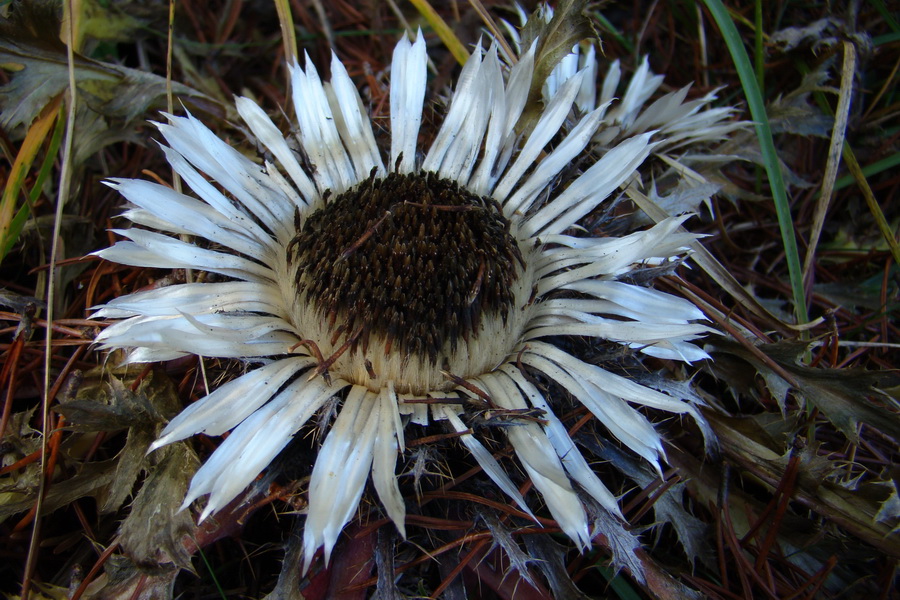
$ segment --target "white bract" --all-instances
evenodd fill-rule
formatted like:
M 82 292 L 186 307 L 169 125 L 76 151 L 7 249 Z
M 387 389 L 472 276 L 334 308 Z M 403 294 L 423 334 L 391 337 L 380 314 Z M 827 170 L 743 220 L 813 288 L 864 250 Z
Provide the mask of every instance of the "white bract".
M 515 126 L 525 106 L 534 68 L 533 47 L 508 69 L 494 50 L 476 49 L 462 71 L 441 129 L 423 157 L 417 149 L 426 85 L 426 50 L 421 33 L 414 42 L 402 39 L 394 51 L 390 97 L 390 152 L 382 154 L 358 93 L 339 59 L 332 59 L 332 81 L 322 83 L 312 63 L 290 68 L 301 160 L 263 110 L 247 98 L 237 98 L 237 110 L 250 130 L 278 164 L 257 164 L 227 145 L 195 118 L 170 116 L 159 126 L 167 159 L 193 193 L 185 195 L 153 182 L 117 179 L 110 182 L 131 204 L 124 216 L 140 227 L 116 231 L 128 240 L 96 253 L 105 259 L 133 266 L 201 270 L 219 275 L 210 283 L 189 283 L 134 293 L 108 302 L 94 316 L 118 320 L 97 337 L 104 348 L 128 348 L 128 363 L 167 360 L 187 355 L 241 359 L 255 367 L 184 410 L 166 426 L 153 449 L 194 435 L 231 433 L 194 477 L 184 507 L 209 494 L 201 519 L 223 507 L 244 490 L 327 401 L 337 396 L 343 405 L 322 446 L 311 475 L 304 541 L 306 567 L 321 546 L 327 560 L 343 527 L 354 515 L 370 476 L 381 505 L 403 534 L 406 508 L 398 485 L 397 458 L 405 451 L 404 424 L 444 421 L 497 485 L 531 516 L 531 509 L 508 474 L 468 427 L 467 405 L 495 411 L 542 410 L 541 420 L 516 420 L 502 431 L 561 529 L 582 549 L 590 544 L 592 536 L 578 490 L 621 518 L 617 501 L 580 454 L 534 377 L 582 402 L 616 439 L 659 469 L 664 444 L 638 406 L 692 416 L 705 430 L 705 423 L 693 405 L 581 360 L 551 342 L 561 336 L 596 337 L 651 356 L 689 362 L 707 357 L 692 341 L 708 332 L 699 310 L 685 300 L 622 280 L 647 264 L 658 265 L 682 253 L 695 237 L 679 231 L 680 217 L 626 236 L 597 238 L 571 227 L 628 181 L 655 146 L 649 127 L 600 152 L 600 158 L 571 181 L 558 182 L 559 174 L 600 134 L 642 121 L 610 100 L 598 108 L 579 91 L 594 80 L 581 70 L 558 82 L 535 129 L 521 139 Z M 469 286 L 447 294 L 462 297 L 429 322 L 415 321 L 400 328 L 427 332 L 428 342 L 389 328 L 387 314 L 412 319 L 387 293 L 397 289 L 428 302 L 431 290 L 418 291 L 420 273 L 373 276 L 370 269 L 313 269 L 301 259 L 316 242 L 310 228 L 328 225 L 314 215 L 342 203 L 352 219 L 354 193 L 368 203 L 368 189 L 394 182 L 458 190 L 459 206 L 404 200 L 391 205 L 330 262 L 364 261 L 385 244 L 383 223 L 391 222 L 397 242 L 427 248 L 429 240 L 403 230 L 400 215 L 428 214 L 433 227 L 476 213 L 499 223 L 507 247 L 475 247 L 472 268 L 459 267 Z M 315 296 L 320 276 L 347 277 L 354 294 L 380 293 L 388 304 L 354 304 L 335 290 Z M 577 123 L 563 127 L 576 100 L 590 105 Z M 479 308 L 489 290 L 505 296 L 497 308 Z M 421 259 L 393 251 L 389 258 L 401 266 Z M 506 269 L 499 287 L 489 268 L 496 263 Z M 426 285 L 444 285 L 450 274 L 437 272 Z M 439 403 L 415 402 L 429 396 L 466 401 Z M 354 315 L 348 306 L 371 306 L 373 314 Z M 439 247 L 434 260 L 455 250 Z

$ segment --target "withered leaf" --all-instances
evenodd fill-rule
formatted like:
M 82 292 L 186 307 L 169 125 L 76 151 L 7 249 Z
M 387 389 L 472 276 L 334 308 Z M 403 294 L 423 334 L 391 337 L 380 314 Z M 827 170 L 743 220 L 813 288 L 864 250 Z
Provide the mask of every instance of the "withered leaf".
M 708 563 L 712 556 L 706 540 L 707 528 L 705 524 L 686 510 L 683 505 L 684 496 L 686 489 L 682 482 L 669 487 L 653 504 L 653 508 L 657 523 L 661 524 L 668 523 L 673 527 L 688 559 L 693 563 L 698 559 Z M 578 438 L 580 444 L 583 440 L 596 455 L 609 462 L 644 488 L 658 480 L 658 474 L 640 461 L 610 444 L 601 447 L 587 436 Z
M 117 457 L 118 463 L 115 478 L 109 490 L 108 496 L 100 509 L 102 513 L 114 512 L 120 508 L 132 491 L 135 482 L 146 465 L 146 453 L 149 446 L 157 436 L 153 432 L 146 429 L 131 428 L 128 433 L 126 444 Z
M 875 520 L 880 506 L 887 496 L 883 489 L 880 497 L 873 495 L 871 486 L 863 493 L 850 489 L 825 477 L 835 470 L 832 462 L 807 448 L 800 451 L 797 476 L 792 498 L 806 507 L 813 508 L 818 515 L 830 520 L 866 543 L 893 557 L 900 556 L 900 543 L 889 534 L 890 528 Z M 709 420 L 719 438 L 723 453 L 730 461 L 764 481 L 773 489 L 783 480 L 792 453 L 784 443 L 773 440 L 764 432 L 758 422 L 751 418 L 734 418 L 708 413 Z M 703 478 L 696 469 L 691 468 L 695 478 Z M 683 455 L 672 464 L 685 461 Z M 716 490 L 710 490 L 713 498 Z
M 824 47 L 832 46 L 845 39 L 850 39 L 864 52 L 871 51 L 872 41 L 868 34 L 852 28 L 842 20 L 831 17 L 820 19 L 801 27 L 789 27 L 773 32 L 770 37 L 770 43 L 772 47 L 784 53 L 800 48 L 806 48 L 815 53 L 823 52 Z
M 146 381 L 142 383 L 137 392 L 132 392 L 121 379 L 110 375 L 106 384 L 82 386 L 75 400 L 57 406 L 53 409 L 65 416 L 71 430 L 84 432 L 97 431 L 112 431 L 133 427 L 152 430 L 164 420 L 146 393 L 150 383 Z
M 588 17 L 583 14 L 588 0 L 563 0 L 557 5 L 550 23 L 545 22 L 538 11 L 532 14 L 521 31 L 521 47 L 523 52 L 527 51 L 535 40 L 539 41 L 536 49 L 534 70 L 527 104 L 518 126 L 522 131 L 529 132 L 536 123 L 541 113 L 541 91 L 544 83 L 553 70 L 565 56 L 571 52 L 573 47 L 585 39 L 597 36 Z
M 303 558 L 303 545 L 302 540 L 303 520 L 294 517 L 292 521 L 291 531 L 285 544 L 285 552 L 281 570 L 275 588 L 262 600 L 289 600 L 302 597 L 300 590 L 301 566 Z M 381 577 L 379 577 L 379 586 L 381 583 Z
M 105 572 L 88 589 L 88 593 L 84 596 L 88 600 L 118 600 L 124 598 L 139 600 L 171 600 L 173 596 L 173 589 L 176 577 L 181 570 L 172 565 L 164 565 L 149 569 L 137 565 L 127 558 L 120 555 L 114 555 L 104 565 Z
M 8 131 L 21 125 L 28 126 L 49 101 L 67 89 L 69 81 L 66 45 L 59 39 L 60 26 L 57 3 L 22 2 L 14 3 L 8 19 L 0 20 L 0 64 L 17 69 L 9 83 L 0 90 L 0 126 Z M 128 123 L 145 114 L 150 107 L 157 103 L 162 108 L 166 92 L 166 79 L 157 75 L 91 59 L 76 53 L 74 63 L 76 84 L 83 100 L 94 111 L 107 117 L 121 119 Z M 213 99 L 185 85 L 173 83 L 173 93 L 186 102 L 207 111 L 221 114 L 221 110 Z
M 171 563 L 186 569 L 191 569 L 190 554 L 185 548 L 181 540 L 195 528 L 190 511 L 178 511 L 188 489 L 188 483 L 200 464 L 197 456 L 186 443 L 176 443 L 156 451 L 164 456 L 143 485 L 132 503 L 130 512 L 120 528 L 120 543 L 125 553 L 137 563 L 153 565 Z
M 533 558 L 538 569 L 543 573 L 553 592 L 555 598 L 566 598 L 574 600 L 585 600 L 589 598 L 579 590 L 572 581 L 565 567 L 564 554 L 564 548 L 554 541 L 549 535 L 543 534 L 523 536 L 529 555 Z
M 809 135 L 826 138 L 830 137 L 834 122 L 832 117 L 824 113 L 812 102 L 810 97 L 813 92 L 826 89 L 826 83 L 830 77 L 829 71 L 832 61 L 825 61 L 822 65 L 804 75 L 799 86 L 788 94 L 780 96 L 768 104 L 767 111 L 773 133 L 789 133 L 797 135 Z
M 892 481 L 887 484 L 891 487 L 891 491 L 889 497 L 881 503 L 880 508 L 875 517 L 877 521 L 896 525 L 891 533 L 896 533 L 900 528 L 900 499 L 898 496 L 897 482 Z
M 533 583 L 528 565 L 536 560 L 524 553 L 513 537 L 510 531 L 501 521 L 495 512 L 489 509 L 477 507 L 476 512 L 492 534 L 492 548 L 500 546 L 506 554 L 512 567 L 517 570 L 523 579 L 530 583 Z
M 108 373 L 105 381 L 98 382 L 96 377 L 80 389 L 76 399 L 54 408 L 65 416 L 69 422 L 69 429 L 83 432 L 128 430 L 125 446 L 119 453 L 115 477 L 100 507 L 101 513 L 116 511 L 132 492 L 135 484 L 142 471 L 148 467 L 147 449 L 156 437 L 165 420 L 164 416 L 172 415 L 177 409 L 178 399 L 174 386 L 168 378 L 151 372 L 141 382 L 136 391 L 132 392 L 126 382 Z
M 844 368 L 840 369 L 811 368 L 799 363 L 800 359 L 809 346 L 802 342 L 783 342 L 762 345 L 758 348 L 794 378 L 795 386 L 788 382 L 768 365 L 738 343 L 724 339 L 716 339 L 707 344 L 706 349 L 713 354 L 724 354 L 737 357 L 750 364 L 763 378 L 773 395 L 781 401 L 781 397 L 788 389 L 792 389 L 805 401 L 816 407 L 851 441 L 858 443 L 858 424 L 862 422 L 900 441 L 900 420 L 896 414 L 869 398 L 879 396 L 879 389 L 900 384 L 900 375 L 894 372 Z
M 98 499 L 98 503 L 102 503 L 107 489 L 112 482 L 115 476 L 117 461 L 113 459 L 107 461 L 86 463 L 76 475 L 66 480 L 54 483 L 50 488 L 44 500 L 43 509 L 46 514 L 68 505 L 83 497 L 92 496 Z M 37 497 L 37 487 L 22 493 L 23 499 L 0 504 L 0 519 L 31 509 Z

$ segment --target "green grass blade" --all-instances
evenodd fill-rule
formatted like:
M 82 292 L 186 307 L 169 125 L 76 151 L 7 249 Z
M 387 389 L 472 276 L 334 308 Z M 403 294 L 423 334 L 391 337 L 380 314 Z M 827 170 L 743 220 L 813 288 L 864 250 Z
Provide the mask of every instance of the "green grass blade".
M 5 256 L 10 252 L 17 241 L 28 219 L 32 213 L 31 208 L 39 197 L 46 181 L 50 174 L 58 153 L 65 122 L 61 119 L 57 119 L 53 133 L 40 170 L 26 201 L 18 210 L 12 220 L 9 229 L 9 234 L 0 251 L 0 256 Z
M 861 169 L 861 173 L 867 178 L 884 171 L 892 169 L 900 165 L 900 152 L 898 152 L 872 163 Z M 854 176 L 852 174 L 841 177 L 835 182 L 835 191 L 842 189 L 854 184 L 855 180 Z
M 607 581 L 611 590 L 618 599 L 625 600 L 640 600 L 642 597 L 631 585 L 627 579 L 623 577 L 613 568 L 601 565 L 596 565 L 595 568 Z
M 216 576 L 215 572 L 206 556 L 202 548 L 198 548 L 198 553 L 207 569 L 214 585 L 220 596 L 223 600 L 227 600 L 227 596 Z
M 787 263 L 795 310 L 795 315 L 799 323 L 809 322 L 803 286 L 800 260 L 786 190 L 765 108 L 765 104 L 757 82 L 754 70 L 740 36 L 726 9 L 720 0 L 703 0 L 716 22 L 724 38 L 737 69 L 755 126 L 775 206 Z

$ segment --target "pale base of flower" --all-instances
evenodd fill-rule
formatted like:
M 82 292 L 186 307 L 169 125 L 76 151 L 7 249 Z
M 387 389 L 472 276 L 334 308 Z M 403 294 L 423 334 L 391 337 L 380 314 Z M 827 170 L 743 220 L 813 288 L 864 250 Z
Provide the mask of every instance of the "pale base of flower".
M 374 333 L 370 335 L 367 348 L 342 349 L 353 332 L 344 332 L 335 339 L 333 326 L 329 326 L 327 316 L 305 299 L 305 294 L 295 298 L 285 298 L 286 304 L 293 306 L 292 321 L 306 340 L 312 340 L 325 361 L 337 355 L 336 359 L 328 368 L 331 375 L 378 393 L 388 382 L 392 382 L 398 394 L 424 395 L 430 392 L 448 392 L 459 385 L 450 375 L 464 379 L 492 371 L 506 360 L 510 350 L 520 338 L 532 315 L 532 305 L 528 302 L 532 294 L 537 250 L 522 248 L 527 269 L 520 273 L 513 285 L 514 301 L 505 321 L 498 315 L 483 315 L 477 334 L 457 341 L 455 349 L 446 341 L 434 363 L 424 352 L 418 355 L 404 355 L 388 347 L 385 337 Z M 288 297 L 294 289 L 292 276 L 288 276 L 291 284 L 282 286 L 283 293 Z M 338 315 L 335 326 L 343 320 L 343 315 Z

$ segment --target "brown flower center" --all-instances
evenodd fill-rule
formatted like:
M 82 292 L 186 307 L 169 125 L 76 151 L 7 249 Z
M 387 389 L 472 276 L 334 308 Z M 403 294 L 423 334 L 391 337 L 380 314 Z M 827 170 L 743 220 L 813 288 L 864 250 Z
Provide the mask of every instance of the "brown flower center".
M 505 324 L 516 302 L 514 285 L 525 264 L 509 223 L 494 200 L 478 196 L 433 173 L 393 174 L 380 178 L 372 177 L 332 199 L 306 219 L 289 248 L 288 256 L 296 269 L 296 292 L 298 300 L 315 308 L 318 317 L 326 322 L 331 333 L 330 345 L 349 341 L 351 351 L 368 352 L 370 341 L 384 342 L 383 354 L 398 352 L 404 357 L 417 356 L 435 365 L 457 350 L 457 345 L 480 335 L 484 318 L 500 319 Z

